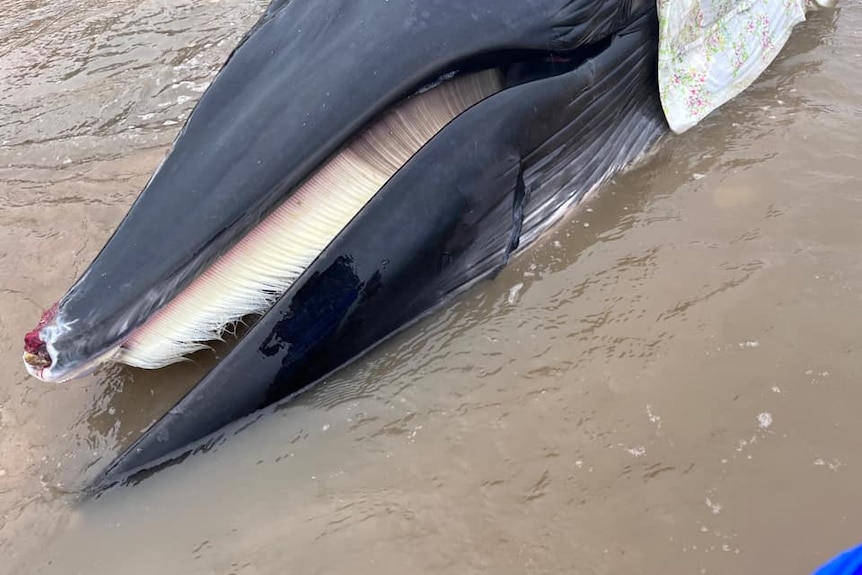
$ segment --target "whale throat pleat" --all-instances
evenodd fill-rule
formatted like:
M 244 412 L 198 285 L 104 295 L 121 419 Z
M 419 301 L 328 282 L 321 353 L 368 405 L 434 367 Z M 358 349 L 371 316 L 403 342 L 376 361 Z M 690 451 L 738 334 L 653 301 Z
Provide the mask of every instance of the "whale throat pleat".
M 401 102 L 355 138 L 290 194 L 282 204 L 170 302 L 159 310 L 124 343 L 113 360 L 138 367 L 154 369 L 180 361 L 193 352 L 209 347 L 208 342 L 221 340 L 226 330 L 245 317 L 265 313 L 401 167 L 454 118 L 470 107 L 500 90 L 503 83 L 497 71 L 492 70 L 456 77 Z

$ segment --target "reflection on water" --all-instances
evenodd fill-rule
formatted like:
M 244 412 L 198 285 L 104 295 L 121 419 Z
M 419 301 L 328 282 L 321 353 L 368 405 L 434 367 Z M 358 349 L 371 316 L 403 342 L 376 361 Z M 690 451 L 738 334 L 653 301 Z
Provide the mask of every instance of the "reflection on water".
M 262 2 L 217 1 L 204 4 L 94 0 L 52 3 L 0 0 L 7 18 L 0 22 L 0 336 L 3 347 L 0 402 L 0 573 L 265 573 L 292 569 L 303 573 L 360 572 L 645 573 L 804 572 L 856 539 L 862 526 L 853 506 L 859 480 L 858 355 L 859 323 L 854 317 L 862 284 L 858 146 L 862 5 L 848 1 L 837 13 L 820 13 L 797 31 L 781 58 L 752 89 L 687 135 L 667 140 L 648 162 L 615 182 L 501 273 L 298 399 L 280 407 L 202 455 L 82 505 L 74 491 L 181 395 L 213 359 L 210 353 L 157 373 L 114 367 L 80 382 L 52 387 L 27 378 L 19 359 L 19 336 L 86 266 L 125 212 L 227 53 L 264 7 Z

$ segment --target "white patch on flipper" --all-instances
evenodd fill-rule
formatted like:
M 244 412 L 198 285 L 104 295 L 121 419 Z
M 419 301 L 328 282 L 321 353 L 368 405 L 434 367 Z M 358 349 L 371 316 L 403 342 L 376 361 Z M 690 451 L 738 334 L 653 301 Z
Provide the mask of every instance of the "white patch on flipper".
M 501 89 L 501 79 L 495 70 L 454 78 L 404 101 L 354 140 L 292 193 L 282 205 L 142 326 L 125 342 L 115 360 L 137 367 L 155 369 L 183 360 L 189 354 L 209 347 L 206 343 L 221 339 L 227 328 L 245 316 L 264 314 L 395 173 L 437 133 L 464 110 Z

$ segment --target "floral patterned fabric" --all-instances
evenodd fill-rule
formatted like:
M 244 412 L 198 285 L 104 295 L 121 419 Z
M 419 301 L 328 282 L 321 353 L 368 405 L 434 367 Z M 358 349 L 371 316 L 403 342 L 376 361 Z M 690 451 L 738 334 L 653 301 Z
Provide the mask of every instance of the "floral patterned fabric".
M 714 110 L 747 88 L 768 66 L 783 47 L 795 25 L 805 20 L 805 13 L 813 0 L 657 0 L 660 23 L 659 80 L 662 103 L 666 117 L 673 131 L 680 134 L 695 125 Z

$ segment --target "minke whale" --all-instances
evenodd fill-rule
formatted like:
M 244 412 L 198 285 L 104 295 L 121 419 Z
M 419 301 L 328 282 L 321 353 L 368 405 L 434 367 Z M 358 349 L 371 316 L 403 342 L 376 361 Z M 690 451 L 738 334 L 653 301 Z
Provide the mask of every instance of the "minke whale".
M 91 265 L 24 339 L 23 361 L 30 374 L 46 382 L 68 382 L 113 361 L 151 370 L 180 361 L 218 339 L 246 316 L 260 319 L 184 398 L 107 467 L 97 483 L 107 485 L 182 454 L 223 427 L 307 387 L 498 270 L 601 184 L 649 151 L 668 130 L 657 88 L 658 24 L 655 0 L 275 0 L 234 50 L 195 107 L 163 161 Z

